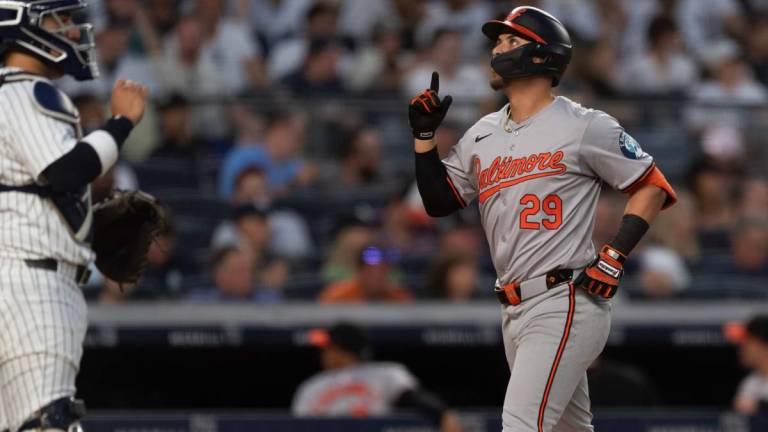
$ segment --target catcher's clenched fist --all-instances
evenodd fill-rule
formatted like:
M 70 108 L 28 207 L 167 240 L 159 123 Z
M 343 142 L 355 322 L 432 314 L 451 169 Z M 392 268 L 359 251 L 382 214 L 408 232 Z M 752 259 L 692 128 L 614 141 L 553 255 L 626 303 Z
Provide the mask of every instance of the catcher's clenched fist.
M 147 96 L 147 88 L 137 82 L 129 80 L 117 80 L 113 88 L 111 99 L 111 110 L 113 116 L 121 116 L 126 118 L 131 121 L 133 125 L 137 125 L 143 116 L 145 108 Z
M 412 99 L 409 106 L 409 118 L 410 124 L 414 138 L 424 140 L 428 140 L 434 138 L 434 133 L 444 118 L 452 102 L 452 97 L 449 95 L 444 97 L 442 101 L 438 98 L 439 84 L 439 74 L 433 71 L 431 81 L 430 88 L 426 90 Z

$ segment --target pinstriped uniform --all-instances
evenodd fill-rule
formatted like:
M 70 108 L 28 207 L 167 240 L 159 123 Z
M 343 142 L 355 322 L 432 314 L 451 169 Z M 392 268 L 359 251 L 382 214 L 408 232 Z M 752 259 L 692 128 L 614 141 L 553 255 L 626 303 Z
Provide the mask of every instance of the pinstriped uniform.
M 7 428 L 13 431 L 37 410 L 58 398 L 74 395 L 76 375 L 82 353 L 82 344 L 87 325 L 86 306 L 83 296 L 75 281 L 76 265 L 86 265 L 94 259 L 88 244 L 74 234 L 49 199 L 29 193 L 3 191 L 0 195 L 0 324 L 4 330 L 0 334 L 0 429 Z M 9 79 L 0 88 L 0 185 L 19 186 L 35 183 L 46 184 L 41 172 L 53 162 L 74 148 L 80 136 L 79 123 L 55 117 L 37 107 L 33 93 L 35 80 L 14 81 Z M 52 259 L 59 262 L 57 271 L 27 267 L 24 259 Z M 1 68 L 0 75 L 19 73 L 17 69 Z
M 603 183 L 624 192 L 643 179 L 654 166 L 653 160 L 623 129 L 614 118 L 602 112 L 586 108 L 564 97 L 557 97 L 551 104 L 523 122 L 516 123 L 507 118 L 506 107 L 483 118 L 471 127 L 443 161 L 457 202 L 462 206 L 477 198 L 481 217 L 500 285 L 516 284 L 544 276 L 554 269 L 572 269 L 577 273 L 595 258 L 595 249 L 591 240 L 597 204 Z M 510 377 L 502 415 L 504 432 L 593 432 L 586 376 L 587 367 L 601 352 L 607 340 L 610 326 L 610 301 L 592 297 L 568 284 L 562 284 L 502 308 L 502 330 Z

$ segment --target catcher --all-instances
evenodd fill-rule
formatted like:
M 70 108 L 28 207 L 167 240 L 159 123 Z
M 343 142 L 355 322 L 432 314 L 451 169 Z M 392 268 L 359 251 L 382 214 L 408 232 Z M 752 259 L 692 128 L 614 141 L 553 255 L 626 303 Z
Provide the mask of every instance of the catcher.
M 86 305 L 78 285 L 88 280 L 88 266 L 96 257 L 97 267 L 108 277 L 124 284 L 137 281 L 151 240 L 163 216 L 154 199 L 142 193 L 118 193 L 94 209 L 91 198 L 90 182 L 107 172 L 117 160 L 122 144 L 143 116 L 148 89 L 138 83 L 120 80 L 115 84 L 110 101 L 113 116 L 100 128 L 82 137 L 79 114 L 68 97 L 55 86 L 52 80 L 68 75 L 80 80 L 91 80 L 99 75 L 93 56 L 92 27 L 87 23 L 75 23 L 71 17 L 86 7 L 83 0 L 10 0 L 0 3 L 0 15 L 6 17 L 0 24 L 0 56 L 4 67 L 0 68 L 0 288 L 0 320 L 3 331 L 0 337 L 0 431 L 80 431 L 80 418 L 84 413 L 83 403 L 74 399 L 75 385 L 87 325 Z

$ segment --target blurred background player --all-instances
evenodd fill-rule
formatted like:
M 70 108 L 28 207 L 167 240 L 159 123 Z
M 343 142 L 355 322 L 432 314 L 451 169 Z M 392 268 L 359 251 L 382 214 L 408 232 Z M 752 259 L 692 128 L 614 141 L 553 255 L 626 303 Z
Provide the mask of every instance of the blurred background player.
M 742 381 L 739 386 L 733 402 L 734 411 L 748 415 L 768 415 L 768 315 L 757 315 L 752 318 L 744 325 L 735 324 L 727 327 L 726 336 L 732 341 L 739 344 L 739 354 L 742 365 L 751 371 Z
M 371 349 L 367 336 L 363 329 L 352 324 L 340 323 L 326 330 L 319 329 L 311 331 L 308 335 L 310 344 L 319 348 L 323 370 L 302 383 L 295 394 L 292 407 L 293 414 L 297 416 L 337 417 L 365 417 L 386 415 L 397 409 L 416 409 L 439 422 L 441 432 L 460 432 L 462 428 L 459 418 L 440 399 L 420 388 L 417 379 L 402 365 L 397 363 L 373 361 Z

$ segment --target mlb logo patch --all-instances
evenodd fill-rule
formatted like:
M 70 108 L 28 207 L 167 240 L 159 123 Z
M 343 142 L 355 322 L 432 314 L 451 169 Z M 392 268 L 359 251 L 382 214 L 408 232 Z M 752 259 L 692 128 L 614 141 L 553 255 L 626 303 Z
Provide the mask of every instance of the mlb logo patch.
M 621 150 L 625 157 L 632 159 L 640 159 L 644 154 L 637 141 L 626 132 L 622 132 L 619 138 L 619 146 Z

